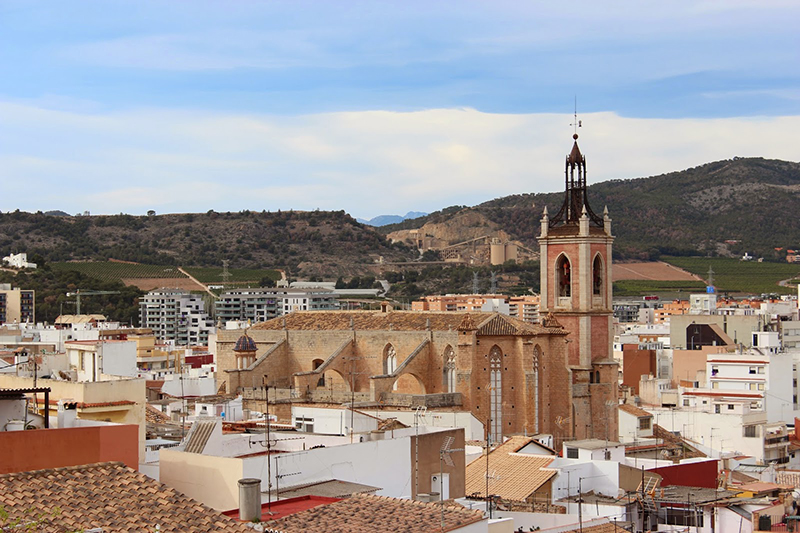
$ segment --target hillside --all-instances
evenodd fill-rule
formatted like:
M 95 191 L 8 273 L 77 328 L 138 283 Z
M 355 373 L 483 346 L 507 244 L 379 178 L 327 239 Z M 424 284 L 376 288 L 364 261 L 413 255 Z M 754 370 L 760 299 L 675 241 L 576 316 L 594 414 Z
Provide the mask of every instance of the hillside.
M 677 255 L 707 254 L 718 255 L 742 255 L 745 251 L 777 260 L 781 255 L 773 249 L 800 247 L 800 219 L 792 216 L 800 207 L 800 163 L 754 158 L 736 158 L 654 177 L 602 182 L 589 187 L 589 202 L 600 213 L 606 204 L 614 221 L 613 230 L 616 236 L 615 252 L 618 257 L 653 259 L 662 253 Z M 552 214 L 557 211 L 563 200 L 563 192 L 544 194 L 519 194 L 492 200 L 471 208 L 456 206 L 419 218 L 380 228 L 385 233 L 406 229 L 418 228 L 429 222 L 446 223 L 463 210 L 479 212 L 513 237 L 533 247 L 539 230 L 539 220 L 545 205 Z
M 36 254 L 49 262 L 82 260 L 105 261 L 109 259 L 159 265 L 222 267 L 222 260 L 228 260 L 230 268 L 282 268 L 292 277 L 322 276 L 331 278 L 365 273 L 382 256 L 388 261 L 403 261 L 418 255 L 402 245 L 393 245 L 374 229 L 360 224 L 344 212 L 262 212 L 218 213 L 211 211 L 203 214 L 182 214 L 151 216 L 133 216 L 129 215 L 66 217 L 18 212 L 0 214 L 0 257 L 24 250 L 34 262 Z

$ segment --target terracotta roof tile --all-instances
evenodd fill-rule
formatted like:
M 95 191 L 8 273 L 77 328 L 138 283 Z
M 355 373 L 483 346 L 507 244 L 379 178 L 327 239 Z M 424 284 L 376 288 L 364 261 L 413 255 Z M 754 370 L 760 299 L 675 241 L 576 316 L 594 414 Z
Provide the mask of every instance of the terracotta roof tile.
M 579 533 L 577 532 L 586 533 L 619 533 L 626 530 L 619 526 L 609 522 L 610 523 L 601 524 L 590 526 L 577 527 L 574 529 L 566 530 L 562 529 L 558 529 L 559 533 Z M 546 533 L 547 529 L 543 531 Z
M 254 325 L 250 330 L 281 330 L 285 328 L 291 330 L 376 330 L 425 331 L 429 329 L 436 331 L 456 331 L 463 328 L 464 324 L 476 324 L 477 329 L 487 325 L 486 335 L 508 334 L 531 335 L 552 333 L 565 335 L 563 328 L 547 328 L 498 313 L 480 312 L 467 313 L 463 312 L 403 311 L 380 312 L 372 311 L 301 311 Z
M 520 454 L 516 452 L 535 439 L 528 437 L 513 437 L 489 453 L 489 470 L 490 476 L 489 493 L 511 501 L 525 501 L 538 489 L 557 474 L 556 470 L 546 468 L 553 462 L 554 457 L 528 454 Z M 484 456 L 466 466 L 465 487 L 465 493 L 469 496 L 485 498 L 486 490 L 486 460 Z
M 288 516 L 281 519 L 265 523 L 265 527 L 285 533 L 373 533 L 379 531 L 394 531 L 410 533 L 427 533 L 441 530 L 442 508 L 439 504 L 361 494 L 333 503 L 317 507 Z M 444 506 L 444 531 L 449 531 L 483 520 L 482 512 L 453 506 Z
M 653 417 L 652 414 L 642 409 L 630 404 L 621 404 L 619 407 L 620 410 L 632 415 L 639 417 Z
M 251 533 L 250 529 L 243 525 L 118 462 L 110 462 L 79 466 L 0 475 L 0 504 L 12 518 L 31 516 L 26 511 L 32 507 L 38 512 L 57 513 L 35 530 L 50 533 L 100 528 L 107 532 L 152 531 L 159 525 L 162 532 L 203 533 L 210 531 Z

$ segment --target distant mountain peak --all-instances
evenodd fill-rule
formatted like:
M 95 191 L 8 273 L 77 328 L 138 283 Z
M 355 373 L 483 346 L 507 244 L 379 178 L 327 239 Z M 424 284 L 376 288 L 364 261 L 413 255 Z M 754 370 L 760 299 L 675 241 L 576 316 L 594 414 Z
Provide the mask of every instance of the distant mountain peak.
M 402 222 L 404 220 L 417 218 L 428 215 L 427 213 L 410 211 L 403 216 L 397 215 L 380 215 L 368 220 L 359 218 L 355 219 L 360 223 L 372 226 L 378 227 Z

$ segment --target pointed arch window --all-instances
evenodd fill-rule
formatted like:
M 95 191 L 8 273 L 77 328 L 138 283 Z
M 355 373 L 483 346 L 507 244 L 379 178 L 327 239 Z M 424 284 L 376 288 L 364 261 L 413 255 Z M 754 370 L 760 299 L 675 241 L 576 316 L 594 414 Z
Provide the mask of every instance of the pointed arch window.
M 384 374 L 387 375 L 392 374 L 396 370 L 397 366 L 397 359 L 396 352 L 393 346 L 390 344 L 385 347 L 384 352 Z
M 603 289 L 604 274 L 603 263 L 600 255 L 599 254 L 595 256 L 593 263 L 592 271 L 593 277 L 592 286 L 593 296 L 601 296 Z
M 533 350 L 532 362 L 533 384 L 534 423 L 534 432 L 539 433 L 539 371 L 540 359 L 542 355 L 542 351 L 540 346 L 536 344 Z
M 455 361 L 455 354 L 452 347 L 448 346 L 444 353 L 443 382 L 445 392 L 452 393 L 456 392 L 456 387 L 455 370 L 456 366 Z
M 556 283 L 559 297 L 571 297 L 571 264 L 567 256 L 562 254 L 558 259 L 556 265 Z
M 498 346 L 494 346 L 490 352 L 490 390 L 491 438 L 493 442 L 502 442 L 502 353 Z

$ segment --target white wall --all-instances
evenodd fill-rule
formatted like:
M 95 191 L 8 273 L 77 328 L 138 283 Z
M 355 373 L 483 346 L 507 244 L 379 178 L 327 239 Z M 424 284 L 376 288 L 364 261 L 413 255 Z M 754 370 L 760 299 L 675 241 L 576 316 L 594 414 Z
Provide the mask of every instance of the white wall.
M 673 410 L 666 408 L 645 408 L 654 415 L 654 422 L 669 431 L 680 431 L 684 437 L 701 445 L 713 448 L 715 457 L 719 455 L 719 450 L 752 456 L 757 461 L 763 460 L 763 426 L 759 428 L 758 437 L 743 437 L 743 422 L 756 424 L 765 422 L 766 418 L 764 413 L 753 413 L 742 415 L 722 413 L 717 414 L 696 410 L 683 409 L 679 410 Z
M 328 447 L 296 452 L 291 452 L 272 456 L 270 478 L 274 489 L 277 475 L 291 473 L 295 475 L 281 479 L 280 486 L 287 486 L 336 479 L 360 483 L 382 488 L 376 494 L 388 496 L 410 498 L 412 490 L 411 439 L 407 437 L 366 442 L 343 446 Z M 244 476 L 262 479 L 261 490 L 266 491 L 268 487 L 267 456 L 243 457 L 244 466 L 243 470 Z
M 138 370 L 136 364 L 136 341 L 114 341 L 100 343 L 100 354 L 102 358 L 101 368 L 103 374 L 127 377 L 136 377 Z
M 734 532 L 749 533 L 753 533 L 753 525 L 751 521 L 745 519 L 740 515 L 724 507 L 717 507 L 717 530 L 722 532 L 729 531 Z
M 349 409 L 334 409 L 294 405 L 292 409 L 292 424 L 296 425 L 297 417 L 313 420 L 313 432 L 328 435 L 349 435 L 351 423 L 351 415 L 356 434 L 369 432 L 377 429 L 379 420 L 372 416 L 365 415 L 357 411 L 352 413 Z
M 25 399 L 12 399 L 0 401 L 0 432 L 7 430 L 6 425 L 11 420 L 19 420 L 24 422 L 26 418 L 26 405 L 27 403 Z M 28 417 L 29 422 L 32 417 Z
M 164 383 L 162 387 L 162 392 L 170 395 L 179 397 L 183 395 L 188 396 L 208 396 L 215 395 L 217 391 L 216 384 L 216 380 L 212 377 L 193 377 L 183 376 L 183 392 L 181 386 L 180 374 L 164 375 Z
M 572 495 L 577 495 L 579 488 L 584 493 L 594 491 L 595 493 L 617 498 L 619 491 L 619 463 L 614 461 L 585 461 L 578 459 L 572 459 L 556 458 L 549 468 L 555 468 L 559 470 L 559 475 L 553 480 L 553 499 L 557 500 Z
M 465 431 L 465 440 L 485 440 L 484 425 L 471 412 L 467 411 L 448 412 L 442 411 L 428 410 L 418 421 L 421 426 L 425 426 L 445 428 L 463 428 Z M 364 412 L 384 419 L 395 418 L 400 422 L 408 426 L 413 427 L 415 423 L 415 413 L 411 411 L 390 410 L 385 409 L 376 411 L 364 410 Z

